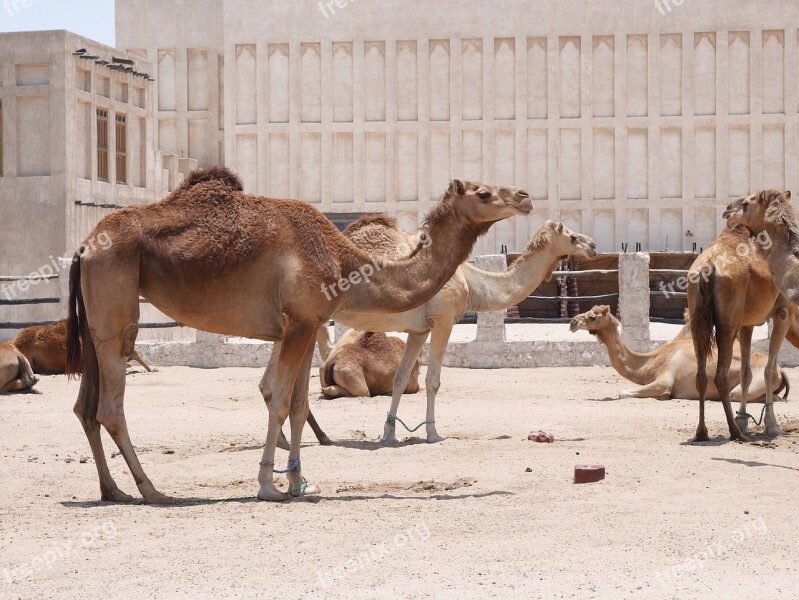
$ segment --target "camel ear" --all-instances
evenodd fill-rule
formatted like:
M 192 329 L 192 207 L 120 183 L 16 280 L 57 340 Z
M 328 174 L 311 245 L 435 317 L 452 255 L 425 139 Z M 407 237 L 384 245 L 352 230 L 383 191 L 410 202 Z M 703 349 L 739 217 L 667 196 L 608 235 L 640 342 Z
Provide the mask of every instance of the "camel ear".
M 562 222 L 560 222 L 557 224 L 557 228 L 556 230 L 559 234 L 563 232 L 564 228 L 564 226 Z
M 603 305 L 599 307 L 598 306 L 597 312 L 600 314 L 605 315 L 609 313 L 610 307 L 607 305 Z
M 462 180 L 458 179 L 452 179 L 450 185 L 448 189 L 448 193 L 452 196 L 461 196 L 465 194 L 466 188 L 465 184 Z
M 781 197 L 785 200 L 790 200 L 791 196 L 791 191 L 789 190 L 785 190 L 781 195 Z

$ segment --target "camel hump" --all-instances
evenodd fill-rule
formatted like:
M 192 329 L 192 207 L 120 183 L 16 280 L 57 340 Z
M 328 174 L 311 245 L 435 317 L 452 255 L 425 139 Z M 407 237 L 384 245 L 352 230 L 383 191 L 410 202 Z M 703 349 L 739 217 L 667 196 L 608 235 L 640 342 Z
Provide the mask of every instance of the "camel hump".
M 214 167 L 201 168 L 193 170 L 184 180 L 180 186 L 181 190 L 189 190 L 194 187 L 203 183 L 210 182 L 220 182 L 224 184 L 233 191 L 243 191 L 243 185 L 241 179 L 229 169 L 223 166 L 212 166 Z
M 370 226 L 379 226 L 394 229 L 398 229 L 398 227 L 396 219 L 380 214 L 375 214 L 371 215 L 365 215 L 348 225 L 344 232 L 345 236 Z

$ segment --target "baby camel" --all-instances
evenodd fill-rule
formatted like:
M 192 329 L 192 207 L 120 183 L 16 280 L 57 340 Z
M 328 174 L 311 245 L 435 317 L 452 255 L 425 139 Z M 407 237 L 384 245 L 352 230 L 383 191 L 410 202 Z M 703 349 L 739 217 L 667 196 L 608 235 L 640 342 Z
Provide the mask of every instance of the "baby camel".
M 619 322 L 610 311 L 610 306 L 595 306 L 589 311 L 575 316 L 570 323 L 571 331 L 585 330 L 597 337 L 599 342 L 606 347 L 613 367 L 621 376 L 643 387 L 625 390 L 619 393 L 619 398 L 654 398 L 665 400 L 673 398 L 699 399 L 696 385 L 697 363 L 689 325 L 685 325 L 675 339 L 651 352 L 639 353 L 632 351 L 625 343 L 621 335 Z M 762 371 L 767 363 L 767 356 L 752 352 L 750 364 L 762 370 L 756 370 L 749 389 L 750 401 L 764 400 L 766 393 L 765 379 Z M 787 396 L 790 388 L 788 378 L 784 370 L 779 367 L 771 374 L 771 388 L 778 394 L 784 387 Z M 729 375 L 732 381 L 740 381 L 741 361 L 740 345 L 736 340 Z M 709 373 L 711 378 L 706 397 L 711 400 L 722 400 L 713 382 L 715 357 L 715 348 L 710 357 L 711 369 Z M 739 383 L 730 393 L 731 401 L 740 401 L 741 388 Z
M 18 391 L 33 392 L 32 388 L 40 380 L 34 374 L 28 361 L 22 353 L 10 343 L 2 343 L 0 346 L 0 393 L 5 393 Z
M 393 380 L 402 358 L 406 345 L 402 340 L 379 332 L 366 332 L 350 329 L 340 338 L 319 370 L 322 393 L 329 398 L 348 396 L 354 397 L 390 394 L 393 388 Z M 404 393 L 416 393 L 420 390 L 418 381 L 420 362 L 417 357 Z

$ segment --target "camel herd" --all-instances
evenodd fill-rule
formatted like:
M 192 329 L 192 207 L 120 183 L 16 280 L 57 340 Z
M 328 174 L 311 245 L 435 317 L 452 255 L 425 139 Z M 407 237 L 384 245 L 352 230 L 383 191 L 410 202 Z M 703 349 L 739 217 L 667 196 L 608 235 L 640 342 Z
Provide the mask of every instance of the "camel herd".
M 435 401 L 445 352 L 453 327 L 467 311 L 497 311 L 516 305 L 548 278 L 560 259 L 570 256 L 593 257 L 597 249 L 592 239 L 549 220 L 533 234 L 520 258 L 503 273 L 487 272 L 465 262 L 478 238 L 498 221 L 532 212 L 532 200 L 523 189 L 452 179 L 417 234 L 402 232 L 392 218 L 367 216 L 341 232 L 315 208 L 301 201 L 272 199 L 246 194 L 238 177 L 223 167 L 194 170 L 174 192 L 158 203 L 120 209 L 101 220 L 87 240 L 102 233 L 114 243 L 75 254 L 70 271 L 69 319 L 40 330 L 24 330 L 12 344 L 0 345 L 0 391 L 30 390 L 38 379 L 33 372 L 80 375 L 80 391 L 74 408 L 92 449 L 103 501 L 130 501 L 110 475 L 99 431 L 102 425 L 119 448 L 146 503 L 168 503 L 172 499 L 158 491 L 142 468 L 128 432 L 124 410 L 126 362 L 140 360 L 134 346 L 138 331 L 140 296 L 179 323 L 203 331 L 275 342 L 260 387 L 269 414 L 267 436 L 258 471 L 259 499 L 274 501 L 321 493 L 303 477 L 299 443 L 306 420 L 324 445 L 331 443 L 308 409 L 309 378 L 314 346 L 318 342 L 324 361 L 318 374 L 326 397 L 392 395 L 382 440 L 394 442 L 400 396 L 419 391 L 420 355 L 427 337 L 431 336 L 425 387 L 427 396 L 426 435 L 428 442 L 442 441 L 435 424 Z M 747 401 L 765 399 L 767 435 L 780 433 L 772 405 L 775 395 L 790 388 L 786 374 L 775 362 L 782 339 L 799 342 L 795 305 L 799 298 L 799 229 L 788 192 L 766 190 L 730 203 L 725 213 L 729 227 L 697 258 L 689 273 L 687 323 L 674 340 L 650 353 L 635 353 L 621 340 L 620 325 L 607 306 L 597 306 L 571 320 L 571 331 L 587 330 L 606 346 L 615 370 L 641 387 L 621 392 L 620 397 L 699 398 L 700 414 L 696 440 L 707 439 L 703 404 L 706 398 L 722 400 L 732 438 L 747 438 Z M 752 328 L 770 317 L 775 319 L 768 357 L 751 353 Z M 326 325 L 331 318 L 351 328 L 331 350 Z M 275 470 L 276 446 L 289 449 L 287 469 Z M 274 485 L 274 472 L 286 473 L 290 487 L 284 493 Z M 407 332 L 407 343 L 385 334 L 389 332 Z M 731 414 L 730 397 L 741 403 L 736 417 Z M 283 438 L 281 428 L 289 418 L 290 439 Z M 751 243 L 753 236 L 769 240 L 768 247 Z M 742 255 L 739 244 L 746 244 L 752 251 Z M 708 359 L 713 380 L 708 386 Z

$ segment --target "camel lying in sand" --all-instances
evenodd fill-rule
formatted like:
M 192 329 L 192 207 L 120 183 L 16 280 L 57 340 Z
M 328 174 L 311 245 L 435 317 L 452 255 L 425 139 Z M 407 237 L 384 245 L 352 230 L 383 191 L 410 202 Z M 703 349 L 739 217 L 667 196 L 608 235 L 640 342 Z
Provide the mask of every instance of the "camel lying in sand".
M 5 393 L 18 391 L 33 392 L 32 388 L 40 380 L 34 374 L 30 364 L 23 354 L 10 343 L 2 343 L 0 346 L 0 393 Z
M 337 342 L 320 368 L 320 379 L 323 395 L 332 398 L 347 396 L 354 397 L 379 395 L 392 393 L 393 381 L 406 347 L 406 343 L 395 337 L 389 337 L 385 333 L 367 332 L 350 329 Z M 418 381 L 420 362 L 417 358 L 403 393 L 417 393 L 420 389 Z
M 595 306 L 590 310 L 573 318 L 570 325 L 571 331 L 585 330 L 597 337 L 599 342 L 606 346 L 613 367 L 621 376 L 643 387 L 620 391 L 619 398 L 654 398 L 665 400 L 673 398 L 699 399 L 696 385 L 697 363 L 689 325 L 685 325 L 675 339 L 652 352 L 638 353 L 631 350 L 625 343 L 621 335 L 619 322 L 611 312 L 609 306 Z M 760 370 L 754 370 L 749 392 L 749 401 L 764 401 L 766 390 L 763 369 L 767 362 L 767 356 L 757 353 L 751 353 L 751 365 Z M 790 387 L 786 372 L 779 366 L 772 374 L 771 388 L 776 394 L 784 388 L 786 401 Z M 729 373 L 731 380 L 740 382 L 741 360 L 740 344 L 736 341 Z M 706 398 L 712 400 L 721 400 L 721 396 L 712 381 L 715 348 L 712 352 L 710 379 Z M 739 382 L 730 394 L 730 400 L 740 401 L 741 388 Z
M 62 320 L 52 324 L 40 326 L 33 326 L 22 330 L 11 343 L 26 357 L 35 373 L 46 375 L 57 375 L 66 373 L 67 351 L 67 320 Z M 141 358 L 134 348 L 128 359 L 130 361 L 134 360 L 143 366 L 148 372 L 153 371 Z

